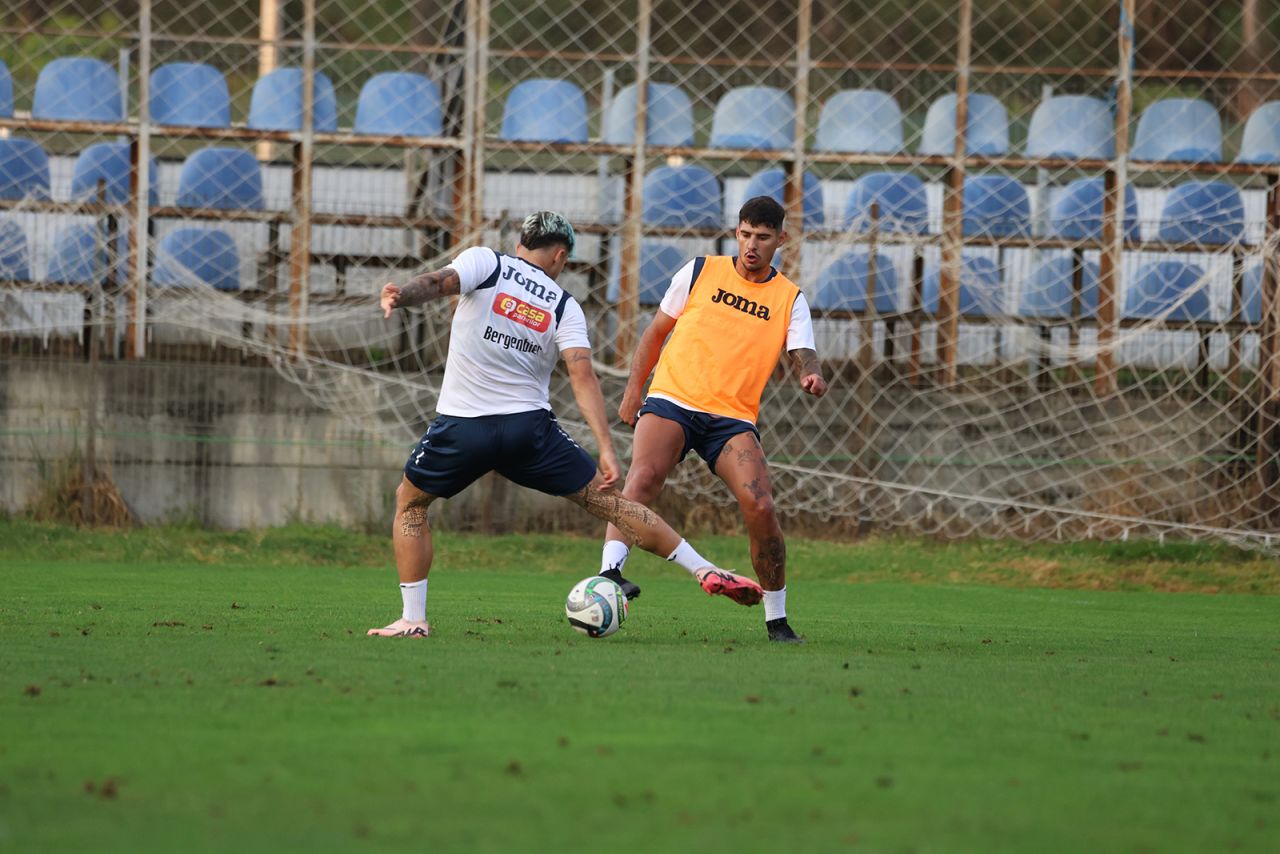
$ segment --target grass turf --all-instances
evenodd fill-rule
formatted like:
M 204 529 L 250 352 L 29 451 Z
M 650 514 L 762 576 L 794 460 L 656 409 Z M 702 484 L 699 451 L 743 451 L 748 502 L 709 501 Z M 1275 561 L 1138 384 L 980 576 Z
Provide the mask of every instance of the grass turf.
M 643 556 L 632 567 L 645 590 L 619 636 L 597 642 L 578 637 L 562 621 L 560 599 L 596 560 L 597 544 L 573 538 L 441 536 L 429 604 L 438 636 L 418 643 L 365 639 L 362 630 L 396 616 L 398 604 L 385 541 L 323 529 L 227 534 L 172 530 L 93 534 L 8 520 L 0 525 L 0 847 L 21 850 L 229 850 L 394 848 L 412 845 L 461 850 L 540 850 L 587 844 L 625 850 L 764 849 L 1017 850 L 1273 850 L 1280 828 L 1280 601 L 1269 595 L 1169 595 L 1154 588 L 1272 590 L 1274 566 L 1215 549 L 926 543 L 793 544 L 790 610 L 808 645 L 779 649 L 764 642 L 761 612 L 703 596 L 683 573 Z M 711 538 L 703 552 L 732 565 L 744 548 L 738 540 Z

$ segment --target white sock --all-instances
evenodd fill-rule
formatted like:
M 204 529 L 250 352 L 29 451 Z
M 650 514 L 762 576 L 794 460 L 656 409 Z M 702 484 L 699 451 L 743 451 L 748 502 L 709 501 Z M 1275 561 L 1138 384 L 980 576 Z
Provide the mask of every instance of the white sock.
M 607 540 L 603 547 L 602 554 L 601 573 L 615 569 L 621 572 L 629 554 L 629 548 L 625 543 L 615 540 Z
M 711 564 L 699 554 L 687 541 L 682 539 L 678 546 L 665 560 L 675 562 L 693 575 L 698 570 Z
M 424 579 L 420 581 L 409 583 L 400 583 L 403 605 L 402 618 L 407 621 L 414 622 L 426 622 L 426 607 L 428 580 Z
M 785 618 L 786 614 L 785 599 L 786 601 L 786 590 L 785 586 L 781 589 L 776 591 L 765 590 L 763 596 L 764 609 L 766 622 L 781 618 Z

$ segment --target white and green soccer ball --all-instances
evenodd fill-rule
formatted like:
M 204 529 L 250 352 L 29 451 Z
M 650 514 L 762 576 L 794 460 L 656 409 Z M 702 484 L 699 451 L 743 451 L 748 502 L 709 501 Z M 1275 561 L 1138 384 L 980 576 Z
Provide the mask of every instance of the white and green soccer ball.
M 565 611 L 570 625 L 580 633 L 593 638 L 607 637 L 617 631 L 626 620 L 628 609 L 627 599 L 618 585 L 609 579 L 599 576 L 592 576 L 577 583 L 571 590 L 566 600 Z

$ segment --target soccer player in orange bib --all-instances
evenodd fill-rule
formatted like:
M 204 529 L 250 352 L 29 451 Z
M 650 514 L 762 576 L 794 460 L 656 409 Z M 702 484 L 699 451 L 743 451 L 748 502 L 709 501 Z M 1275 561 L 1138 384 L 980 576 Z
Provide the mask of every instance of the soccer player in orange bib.
M 636 349 L 618 415 L 635 430 L 632 458 L 622 495 L 646 505 L 658 497 L 671 470 L 693 449 L 726 484 L 740 505 L 750 541 L 752 564 L 761 585 L 744 577 L 709 569 L 693 573 L 707 594 L 722 594 L 748 606 L 764 600 L 767 635 L 771 641 L 801 643 L 786 617 L 785 544 L 775 511 L 768 468 L 755 424 L 764 387 L 783 349 L 789 353 L 804 392 L 819 398 L 828 391 L 816 353 L 809 307 L 798 286 L 774 269 L 769 262 L 785 239 L 783 207 L 768 196 L 750 198 L 739 211 L 738 255 L 697 257 L 677 272 Z M 621 576 L 629 550 L 622 532 L 609 524 L 603 549 L 601 574 L 622 584 L 630 599 L 639 594 L 639 587 Z M 656 372 L 642 401 L 642 391 L 656 365 Z

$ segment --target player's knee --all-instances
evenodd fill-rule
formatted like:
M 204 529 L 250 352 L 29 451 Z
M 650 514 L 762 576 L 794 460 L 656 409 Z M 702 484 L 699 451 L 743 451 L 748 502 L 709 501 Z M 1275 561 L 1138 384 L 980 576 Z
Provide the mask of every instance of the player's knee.
M 665 475 L 654 466 L 643 464 L 633 464 L 628 473 L 625 483 L 623 494 L 630 499 L 644 503 L 651 501 L 660 493 L 665 482 Z
M 403 479 L 397 486 L 395 496 L 397 513 L 403 513 L 406 508 L 424 495 L 424 493 Z
M 747 524 L 765 524 L 772 523 L 776 517 L 775 503 L 772 496 L 766 495 L 748 497 L 741 501 L 740 506 Z

